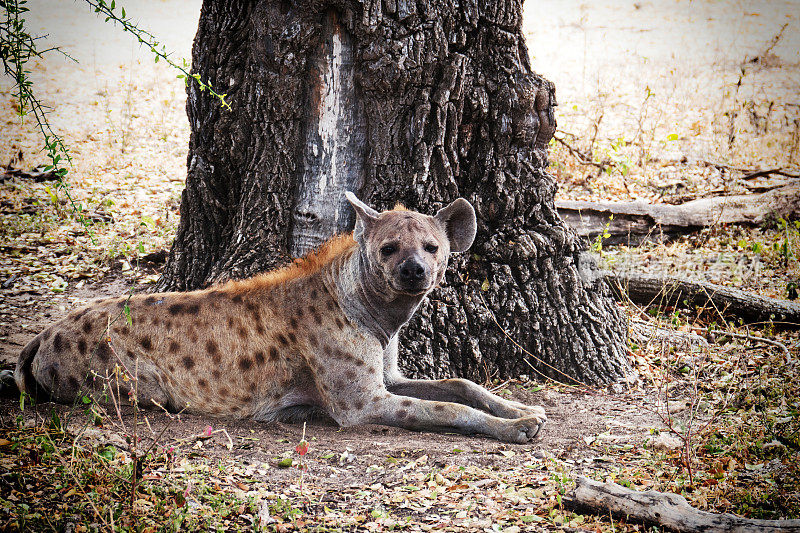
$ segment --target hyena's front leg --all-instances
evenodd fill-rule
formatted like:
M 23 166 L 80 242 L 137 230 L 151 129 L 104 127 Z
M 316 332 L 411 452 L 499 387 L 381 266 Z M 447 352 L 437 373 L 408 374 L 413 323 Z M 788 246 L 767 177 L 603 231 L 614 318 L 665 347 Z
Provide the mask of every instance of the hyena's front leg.
M 390 394 L 372 404 L 364 422 L 394 426 L 414 430 L 448 431 L 469 434 L 485 434 L 505 442 L 526 443 L 536 437 L 544 423 L 543 419 L 535 415 L 512 419 L 496 417 L 480 410 L 458 403 L 427 400 Z
M 401 378 L 393 383 L 387 384 L 387 389 L 394 394 L 428 400 L 459 403 L 482 410 L 502 418 L 520 418 L 534 416 L 539 418 L 542 424 L 547 421 L 544 409 L 539 406 L 530 406 L 517 402 L 507 400 L 490 392 L 484 388 L 471 381 L 463 379 L 425 380 L 416 380 Z

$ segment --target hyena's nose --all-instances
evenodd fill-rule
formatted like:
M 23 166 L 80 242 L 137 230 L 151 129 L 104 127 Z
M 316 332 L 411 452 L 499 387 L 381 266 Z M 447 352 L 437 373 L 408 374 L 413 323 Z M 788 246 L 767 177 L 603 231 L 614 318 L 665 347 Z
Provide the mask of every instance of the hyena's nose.
M 426 267 L 413 259 L 408 259 L 402 263 L 399 268 L 399 274 L 402 281 L 411 282 L 416 282 L 424 280 L 426 276 Z

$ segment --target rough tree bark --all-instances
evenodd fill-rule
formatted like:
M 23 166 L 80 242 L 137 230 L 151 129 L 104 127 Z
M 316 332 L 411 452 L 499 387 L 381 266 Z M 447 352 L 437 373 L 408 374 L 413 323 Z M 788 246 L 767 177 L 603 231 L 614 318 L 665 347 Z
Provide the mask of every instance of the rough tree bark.
M 456 258 L 443 285 L 420 310 L 401 336 L 403 367 L 412 375 L 434 377 L 458 375 L 480 379 L 542 373 L 562 381 L 609 382 L 627 373 L 625 317 L 607 295 L 600 277 L 573 232 L 565 227 L 554 209 L 555 180 L 546 173 L 547 147 L 555 129 L 553 84 L 532 72 L 521 26 L 522 0 L 467 0 L 455 3 L 442 0 L 204 1 L 193 53 L 193 69 L 229 99 L 234 109 L 226 112 L 214 98 L 190 85 L 187 104 L 191 133 L 187 183 L 182 201 L 180 226 L 159 289 L 188 290 L 231 277 L 243 277 L 284 263 L 353 223 L 341 192 L 349 188 L 375 208 L 386 209 L 398 202 L 428 214 L 461 195 L 476 206 L 480 231 L 470 252 Z

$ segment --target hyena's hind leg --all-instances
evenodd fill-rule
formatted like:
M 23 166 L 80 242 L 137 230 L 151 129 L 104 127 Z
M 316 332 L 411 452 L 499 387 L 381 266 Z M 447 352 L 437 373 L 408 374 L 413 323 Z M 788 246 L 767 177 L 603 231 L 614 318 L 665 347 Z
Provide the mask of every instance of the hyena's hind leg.
M 294 405 L 279 409 L 254 419 L 259 421 L 270 422 L 275 421 L 285 423 L 295 424 L 308 421 L 328 425 L 335 424 L 335 420 L 321 407 L 313 405 Z
M 37 400 L 53 400 L 63 403 L 70 403 L 87 397 L 101 403 L 116 402 L 126 406 L 135 391 L 139 405 L 147 407 L 159 405 L 168 408 L 172 407 L 169 396 L 166 391 L 163 377 L 152 362 L 127 358 L 123 361 L 116 361 L 107 343 L 103 339 L 84 354 L 66 348 L 79 345 L 67 331 L 55 332 L 52 339 L 44 332 L 32 340 L 21 352 L 14 374 L 14 378 L 19 391 L 25 392 Z
M 37 381 L 32 369 L 34 360 L 39 352 L 43 339 L 46 338 L 46 333 L 42 332 L 29 342 L 23 349 L 19 356 L 15 370 L 13 372 L 13 379 L 15 383 L 15 388 L 20 392 L 24 392 L 35 398 L 49 395 L 49 391 L 44 390 Z M 4 377 L 3 382 L 4 388 L 6 381 Z
M 113 369 L 108 369 L 102 374 L 90 371 L 79 394 L 89 395 L 96 401 L 103 403 L 119 402 L 120 405 L 131 405 L 135 396 L 137 405 L 141 407 L 165 409 L 169 412 L 178 412 L 186 405 L 179 405 L 173 396 L 169 394 L 165 376 L 154 364 L 140 360 L 127 360 L 125 366 L 116 365 Z
M 41 332 L 25 346 L 19 356 L 15 371 L 3 370 L 0 374 L 0 395 L 9 397 L 16 395 L 20 392 L 27 391 L 31 394 L 35 393 L 36 385 L 35 381 L 30 374 L 30 369 L 32 361 L 39 349 L 43 335 Z

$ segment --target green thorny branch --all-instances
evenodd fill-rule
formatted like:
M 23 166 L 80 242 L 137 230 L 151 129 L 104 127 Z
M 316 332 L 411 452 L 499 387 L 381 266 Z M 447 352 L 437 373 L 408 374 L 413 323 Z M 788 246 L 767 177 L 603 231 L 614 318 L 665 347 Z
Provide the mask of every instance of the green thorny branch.
M 32 58 L 41 58 L 46 52 L 57 51 L 69 59 L 76 61 L 57 47 L 38 50 L 35 44 L 43 37 L 33 37 L 27 32 L 23 15 L 30 10 L 25 5 L 27 0 L 0 0 L 0 6 L 5 10 L 5 19 L 0 22 L 0 56 L 5 74 L 13 79 L 15 84 L 13 95 L 18 101 L 18 114 L 22 119 L 29 114 L 33 114 L 38 128 L 44 140 L 45 149 L 50 162 L 45 169 L 54 173 L 58 179 L 56 190 L 62 190 L 82 225 L 87 228 L 80 206 L 76 204 L 64 179 L 68 171 L 62 166 L 62 162 L 72 163 L 68 147 L 61 136 L 54 131 L 47 117 L 49 109 L 41 103 L 33 91 L 33 85 L 29 77 L 30 73 L 26 66 Z M 94 242 L 94 237 L 90 231 L 90 236 Z
M 149 32 L 138 27 L 126 14 L 124 7 L 120 7 L 120 14 L 115 13 L 116 5 L 114 0 L 109 3 L 104 0 L 84 0 L 97 13 L 106 16 L 105 21 L 120 25 L 124 31 L 130 33 L 137 39 L 139 43 L 149 48 L 154 57 L 155 62 L 162 60 L 171 67 L 181 72 L 177 78 L 183 79 L 188 86 L 189 79 L 194 79 L 202 91 L 207 91 L 213 96 L 220 100 L 222 107 L 231 110 L 230 106 L 225 99 L 227 95 L 218 93 L 214 90 L 210 81 L 204 83 L 199 74 L 190 73 L 190 65 L 181 57 L 181 63 L 176 62 L 166 50 L 165 46 L 158 42 L 157 38 Z
M 68 170 L 64 165 L 71 166 L 72 162 L 69 149 L 62 136 L 55 132 L 47 117 L 50 108 L 41 103 L 33 91 L 33 84 L 29 77 L 30 73 L 26 68 L 31 58 L 40 58 L 48 52 L 56 51 L 73 61 L 77 61 L 58 47 L 52 47 L 42 50 L 37 50 L 37 41 L 47 36 L 31 36 L 26 29 L 23 15 L 30 10 L 26 6 L 28 0 L 0 0 L 0 5 L 6 16 L 0 20 L 0 58 L 6 75 L 14 81 L 13 96 L 18 100 L 18 115 L 23 119 L 31 113 L 44 140 L 44 148 L 50 161 L 44 171 L 52 171 L 57 178 L 56 190 L 63 192 L 82 226 L 87 230 L 94 245 L 96 241 L 82 213 L 82 206 L 76 203 L 65 180 Z M 199 74 L 192 74 L 188 63 L 182 58 L 180 64 L 172 59 L 165 46 L 159 43 L 154 35 L 142 29 L 127 16 L 124 8 L 120 7 L 121 14 L 117 14 L 114 0 L 109 3 L 104 0 L 84 0 L 97 13 L 106 16 L 105 20 L 120 24 L 123 30 L 131 34 L 143 45 L 149 48 L 156 62 L 162 60 L 181 73 L 177 76 L 188 84 L 190 79 L 194 79 L 202 91 L 208 90 L 211 95 L 219 99 L 223 107 L 230 110 L 230 106 L 225 100 L 226 95 L 215 92 L 210 83 L 203 82 Z

